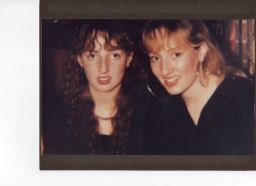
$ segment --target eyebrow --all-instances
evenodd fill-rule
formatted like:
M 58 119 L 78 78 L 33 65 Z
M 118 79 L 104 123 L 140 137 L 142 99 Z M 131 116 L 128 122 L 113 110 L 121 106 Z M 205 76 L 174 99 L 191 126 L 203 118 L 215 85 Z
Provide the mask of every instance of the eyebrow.
M 179 51 L 183 49 L 181 48 L 170 48 L 166 50 L 168 52 Z M 156 54 L 159 52 L 155 51 L 149 51 L 148 55 L 149 54 Z
M 111 48 L 107 51 L 111 51 L 109 52 L 119 50 L 125 50 L 119 47 L 116 48 Z
M 112 52 L 118 50 L 125 50 L 121 48 L 112 48 L 114 49 L 110 49 L 106 51 Z M 89 53 L 93 52 L 97 52 L 96 53 L 100 51 L 98 50 L 92 49 L 94 50 L 86 50 L 83 52 L 89 52 Z
M 98 52 L 98 51 L 94 49 L 92 50 L 86 50 L 83 52 L 90 52 L 88 53 L 93 52 Z

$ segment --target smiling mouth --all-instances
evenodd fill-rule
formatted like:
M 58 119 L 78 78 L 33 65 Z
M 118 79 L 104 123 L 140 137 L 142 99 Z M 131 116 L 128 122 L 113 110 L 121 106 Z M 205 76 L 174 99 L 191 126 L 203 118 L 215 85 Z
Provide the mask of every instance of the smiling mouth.
M 100 85 L 105 85 L 110 83 L 111 79 L 111 77 L 107 76 L 103 77 L 97 77 L 97 80 Z
M 179 77 L 177 76 L 173 76 L 175 77 L 165 78 L 164 79 L 164 85 L 168 87 L 172 87 L 172 86 L 176 85 L 179 79 Z

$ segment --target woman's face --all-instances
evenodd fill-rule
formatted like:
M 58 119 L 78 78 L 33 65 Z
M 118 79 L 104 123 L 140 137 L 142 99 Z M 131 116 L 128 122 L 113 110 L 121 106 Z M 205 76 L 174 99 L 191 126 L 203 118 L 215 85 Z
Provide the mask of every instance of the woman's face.
M 175 34 L 167 41 L 170 42 L 167 47 L 161 47 L 157 52 L 153 52 L 149 53 L 150 63 L 153 74 L 154 74 L 170 95 L 179 95 L 177 94 L 185 95 L 189 95 L 192 90 L 198 85 L 200 84 L 198 75 L 197 74 L 199 62 L 202 62 L 206 53 L 203 53 L 202 46 L 199 47 L 199 49 L 195 49 L 189 42 L 183 42 L 179 39 L 175 38 Z
M 90 91 L 105 92 L 115 92 L 115 90 L 119 90 L 126 69 L 131 62 L 133 56 L 128 54 L 122 49 L 110 49 L 112 50 L 105 49 L 105 41 L 104 37 L 98 35 L 94 42 L 95 46 L 94 50 L 90 51 L 85 51 L 80 55 L 76 56 L 80 65 L 83 69 L 85 73 L 87 79 L 89 83 L 89 87 Z

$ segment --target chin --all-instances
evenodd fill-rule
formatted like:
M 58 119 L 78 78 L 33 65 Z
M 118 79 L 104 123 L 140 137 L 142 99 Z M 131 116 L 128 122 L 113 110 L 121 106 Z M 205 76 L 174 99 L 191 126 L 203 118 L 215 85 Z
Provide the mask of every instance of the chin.
M 112 88 L 99 88 L 98 90 L 102 92 L 110 92 L 114 89 Z
M 109 92 L 114 91 L 119 87 L 117 86 L 108 86 L 104 87 L 99 87 L 98 90 L 102 92 L 107 92 L 105 93 Z
M 175 96 L 175 95 L 179 95 L 181 92 L 179 90 L 175 90 L 175 89 L 170 90 L 170 88 L 166 88 L 166 90 L 168 93 L 169 94 Z

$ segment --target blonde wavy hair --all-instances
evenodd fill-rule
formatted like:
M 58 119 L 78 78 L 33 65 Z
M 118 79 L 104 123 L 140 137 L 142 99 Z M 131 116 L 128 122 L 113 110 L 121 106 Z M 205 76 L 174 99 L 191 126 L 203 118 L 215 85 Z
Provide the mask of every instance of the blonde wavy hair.
M 198 49 L 200 45 L 204 42 L 208 45 L 208 50 L 206 55 L 202 64 L 201 70 L 204 76 L 207 80 L 208 75 L 211 74 L 215 75 L 219 77 L 224 78 L 226 70 L 226 63 L 222 54 L 216 42 L 215 42 L 206 26 L 202 21 L 194 20 L 168 20 L 162 21 L 158 20 L 154 20 L 147 23 L 142 33 L 142 42 L 143 48 L 146 53 L 158 51 L 161 48 L 168 47 L 171 36 L 172 38 L 175 34 L 183 44 L 190 43 L 196 49 Z

